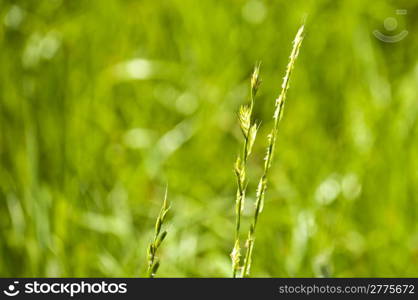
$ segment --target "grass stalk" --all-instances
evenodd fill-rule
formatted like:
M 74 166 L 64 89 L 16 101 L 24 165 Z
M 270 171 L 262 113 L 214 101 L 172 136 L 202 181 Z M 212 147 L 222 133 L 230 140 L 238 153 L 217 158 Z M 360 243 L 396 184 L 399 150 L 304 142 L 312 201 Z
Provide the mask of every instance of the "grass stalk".
M 147 251 L 147 262 L 148 260 L 147 276 L 150 278 L 154 278 L 160 264 L 158 257 L 156 255 L 159 248 L 161 244 L 164 240 L 167 234 L 167 230 L 162 230 L 162 227 L 166 218 L 166 216 L 170 208 L 168 201 L 167 193 L 167 189 L 166 189 L 162 207 L 156 220 L 154 236 L 152 241 L 149 245 Z
M 275 108 L 273 116 L 274 122 L 273 128 L 268 136 L 267 152 L 265 158 L 263 173 L 259 181 L 256 194 L 255 208 L 252 223 L 251 223 L 246 242 L 246 250 L 244 258 L 244 264 L 242 270 L 241 277 L 249 276 L 252 260 L 252 256 L 254 245 L 256 228 L 259 216 L 263 209 L 265 192 L 267 188 L 267 184 L 268 176 L 271 165 L 273 159 L 280 121 L 283 115 L 283 111 L 286 100 L 287 92 L 289 88 L 290 78 L 303 40 L 304 26 L 303 24 L 299 29 L 293 42 L 293 46 L 281 88 L 281 92 L 275 103 Z
M 239 113 L 239 121 L 242 132 L 243 133 L 244 141 L 241 153 L 238 157 L 235 164 L 235 171 L 237 182 L 237 189 L 235 205 L 235 214 L 236 218 L 235 227 L 235 240 L 234 247 L 231 253 L 232 265 L 232 275 L 235 279 L 240 270 L 241 257 L 240 238 L 241 215 L 244 207 L 247 182 L 246 176 L 247 170 L 247 164 L 248 158 L 251 153 L 254 142 L 257 134 L 258 126 L 252 121 L 252 117 L 255 98 L 258 88 L 261 82 L 259 78 L 259 74 L 260 64 L 258 63 L 255 67 L 252 75 L 250 87 L 250 101 L 249 105 L 241 105 Z

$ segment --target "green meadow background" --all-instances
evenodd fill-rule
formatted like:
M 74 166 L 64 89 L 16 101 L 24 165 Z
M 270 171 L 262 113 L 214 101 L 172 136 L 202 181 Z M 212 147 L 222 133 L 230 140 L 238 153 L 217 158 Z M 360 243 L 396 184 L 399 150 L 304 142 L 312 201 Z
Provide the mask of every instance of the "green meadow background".
M 247 230 L 253 208 L 256 180 L 261 173 L 268 131 L 271 127 L 273 110 L 296 31 L 306 17 L 306 36 L 293 74 L 266 197 L 265 207 L 258 224 L 252 271 L 253 277 L 312 276 L 418 276 L 418 3 L 414 1 L 313 0 L 301 1 L 234 0 L 86 1 L 77 0 L 13 1 L 0 0 L 0 276 L 144 276 L 146 267 L 146 247 L 152 238 L 155 221 L 167 186 L 172 205 L 167 226 L 169 233 L 160 250 L 161 265 L 158 277 L 222 277 L 231 275 L 229 254 L 233 248 L 235 181 L 233 166 L 243 140 L 236 118 L 239 106 L 248 101 L 250 76 L 255 62 L 261 61 L 262 86 L 255 104 L 255 116 L 261 127 L 249 166 L 251 171 L 243 227 Z M 390 36 L 408 29 L 409 35 L 397 43 L 384 43 L 373 36 L 374 29 Z M 399 25 L 390 33 L 384 28 L 384 19 L 395 17 Z M 407 9 L 407 15 L 396 15 L 396 9 Z

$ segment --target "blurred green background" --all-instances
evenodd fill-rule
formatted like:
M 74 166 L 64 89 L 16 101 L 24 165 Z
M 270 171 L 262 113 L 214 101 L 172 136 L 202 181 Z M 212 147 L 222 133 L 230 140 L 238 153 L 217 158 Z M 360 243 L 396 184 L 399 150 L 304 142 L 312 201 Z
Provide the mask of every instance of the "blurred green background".
M 172 207 L 168 225 L 169 234 L 161 249 L 159 276 L 198 277 L 231 276 L 229 252 L 233 246 L 235 181 L 233 165 L 242 141 L 237 116 L 239 106 L 248 101 L 249 80 L 255 61 L 262 61 L 261 77 L 263 81 L 255 109 L 256 117 L 262 124 L 250 165 L 251 171 L 244 225 L 247 230 L 253 206 L 255 183 L 262 170 L 267 131 L 271 128 L 274 100 L 278 95 L 294 36 L 303 19 L 307 16 L 306 35 L 292 79 L 267 193 L 265 207 L 258 226 L 251 276 L 418 276 L 418 41 L 418 3 L 414 1 L 336 1 L 332 0 L 304 1 L 231 0 L 91 1 L 9 1 L 0 1 L 0 276 L 144 276 L 146 250 L 167 184 Z M 373 36 L 374 29 L 390 36 L 408 29 L 409 35 L 397 43 L 384 43 Z M 396 17 L 398 27 L 390 32 L 385 28 L 384 19 Z M 396 15 L 396 9 L 407 9 L 407 15 Z

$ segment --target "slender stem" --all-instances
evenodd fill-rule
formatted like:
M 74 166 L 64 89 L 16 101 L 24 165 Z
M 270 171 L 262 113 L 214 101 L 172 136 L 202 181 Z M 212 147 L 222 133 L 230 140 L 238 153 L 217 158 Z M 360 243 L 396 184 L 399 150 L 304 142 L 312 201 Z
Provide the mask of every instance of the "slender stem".
M 237 273 L 240 268 L 241 259 L 240 240 L 240 232 L 242 211 L 245 201 L 246 183 L 247 163 L 254 141 L 257 130 L 257 127 L 252 122 L 252 114 L 254 105 L 254 101 L 257 90 L 260 83 L 258 76 L 259 74 L 259 63 L 255 68 L 251 79 L 250 92 L 250 102 L 249 106 L 244 106 L 240 108 L 239 120 L 244 137 L 244 141 L 241 153 L 237 160 L 235 167 L 235 172 L 237 180 L 237 187 L 235 211 L 236 218 L 235 223 L 235 240 L 234 247 L 231 254 L 232 264 L 232 277 L 236 278 Z
M 150 278 L 154 278 L 157 271 L 159 267 L 159 261 L 156 255 L 158 249 L 165 238 L 168 232 L 164 230 L 162 232 L 162 227 L 164 223 L 167 214 L 170 208 L 168 203 L 167 196 L 167 188 L 166 190 L 164 200 L 160 211 L 156 221 L 154 235 L 152 242 L 149 244 L 147 254 L 148 263 L 147 272 L 147 276 Z
M 259 181 L 256 195 L 255 208 L 252 224 L 251 224 L 246 244 L 246 250 L 244 258 L 244 265 L 241 276 L 244 277 L 249 275 L 254 245 L 256 228 L 259 216 L 263 209 L 265 192 L 267 188 L 267 181 L 269 172 L 273 158 L 278 132 L 279 124 L 283 114 L 283 111 L 286 99 L 286 95 L 289 88 L 290 77 L 303 39 L 304 24 L 299 29 L 296 35 L 284 78 L 283 79 L 281 92 L 275 103 L 275 109 L 273 117 L 274 121 L 273 129 L 269 135 L 267 150 L 263 172 L 263 173 Z

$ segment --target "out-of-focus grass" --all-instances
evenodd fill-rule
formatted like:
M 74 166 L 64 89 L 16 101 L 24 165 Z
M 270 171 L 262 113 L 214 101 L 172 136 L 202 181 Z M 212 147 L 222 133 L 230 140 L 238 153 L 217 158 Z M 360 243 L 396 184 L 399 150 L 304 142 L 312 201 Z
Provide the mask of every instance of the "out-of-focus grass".
M 143 276 L 146 269 L 146 247 L 152 238 L 153 226 L 167 182 L 172 206 L 168 237 L 159 255 L 162 261 L 159 276 L 230 276 L 230 253 L 233 241 L 235 187 L 233 165 L 241 138 L 236 121 L 237 109 L 248 97 L 247 81 L 255 61 L 262 60 L 262 84 L 254 115 L 263 122 L 250 166 L 255 171 L 248 189 L 253 192 L 255 179 L 260 175 L 267 129 L 271 127 L 271 110 L 279 89 L 292 39 L 303 17 L 308 13 L 307 33 L 289 93 L 264 210 L 259 225 L 252 269 L 253 276 L 416 276 L 418 272 L 418 134 L 417 130 L 418 96 L 418 6 L 415 1 L 303 1 L 220 1 L 198 0 L 134 1 L 0 1 L 0 275 L 8 276 Z M 394 15 L 400 23 L 396 32 L 406 29 L 410 34 L 399 43 L 389 44 L 375 39 L 371 32 L 377 28 L 386 34 L 382 21 Z M 252 209 L 249 205 L 244 214 L 244 227 L 248 225 Z M 406 16 L 395 16 L 395 9 L 408 9 Z

